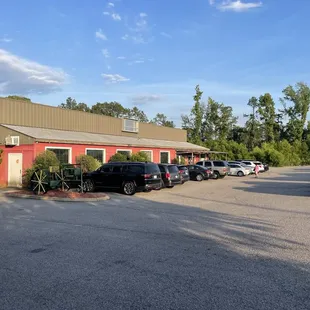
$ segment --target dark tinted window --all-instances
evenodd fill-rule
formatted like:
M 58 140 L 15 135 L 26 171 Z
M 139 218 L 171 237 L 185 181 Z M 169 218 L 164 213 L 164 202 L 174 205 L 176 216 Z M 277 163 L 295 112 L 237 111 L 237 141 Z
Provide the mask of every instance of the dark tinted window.
M 137 174 L 144 174 L 144 166 L 140 165 L 128 165 L 127 167 L 127 171 L 130 173 Z
M 170 173 L 179 173 L 179 170 L 177 166 L 168 166 L 168 169 Z
M 115 165 L 117 166 L 113 166 L 112 171 L 112 172 L 119 173 L 122 171 L 122 166 L 120 165 Z
M 241 167 L 235 164 L 230 164 L 228 165 L 232 168 L 238 168 Z
M 197 161 L 196 165 L 201 165 L 202 167 L 203 163 L 202 161 L 198 162 Z
M 61 164 L 65 164 L 69 163 L 69 149 L 64 149 L 50 148 L 45 149 L 54 152 L 57 158 Z
M 164 166 L 160 165 L 159 166 L 160 172 L 164 172 L 165 173 L 166 172 L 166 168 Z
M 110 165 L 105 165 L 101 167 L 100 171 L 103 172 L 111 172 L 111 170 L 112 166 Z
M 187 167 L 185 166 L 179 166 L 178 169 L 181 170 L 187 170 Z
M 245 165 L 251 165 L 251 163 L 247 161 L 243 162 Z
M 212 165 L 212 163 L 207 161 L 205 163 L 206 168 L 207 167 L 211 167 Z
M 193 170 L 194 168 L 194 166 L 190 165 L 187 167 L 189 170 Z
M 145 167 L 145 172 L 148 174 L 156 174 L 160 172 L 158 165 L 154 164 L 146 164 Z
M 213 161 L 214 166 L 221 167 L 225 167 L 226 165 L 224 161 Z

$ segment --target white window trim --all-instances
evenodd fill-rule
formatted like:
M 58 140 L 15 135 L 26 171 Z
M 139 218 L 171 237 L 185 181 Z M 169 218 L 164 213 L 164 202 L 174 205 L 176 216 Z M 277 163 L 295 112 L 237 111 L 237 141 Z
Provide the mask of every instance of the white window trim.
M 69 150 L 69 156 L 68 161 L 69 159 L 69 164 L 72 164 L 72 147 L 63 147 L 49 146 L 45 146 L 45 151 L 49 149 L 65 149 Z
M 171 163 L 170 152 L 171 151 L 160 151 L 159 163 L 160 161 L 161 163 L 161 153 L 168 153 L 168 163 L 170 164 Z
M 153 162 L 153 150 L 141 150 L 138 152 L 151 152 L 151 162 Z
M 102 162 L 103 164 L 106 163 L 106 149 L 98 148 L 85 148 L 85 155 L 87 155 L 87 151 L 90 150 L 94 150 L 103 151 L 103 157 L 102 161 L 103 160 Z
M 118 153 L 118 151 L 123 151 L 130 152 L 130 156 L 132 153 L 132 149 L 116 149 L 116 153 Z

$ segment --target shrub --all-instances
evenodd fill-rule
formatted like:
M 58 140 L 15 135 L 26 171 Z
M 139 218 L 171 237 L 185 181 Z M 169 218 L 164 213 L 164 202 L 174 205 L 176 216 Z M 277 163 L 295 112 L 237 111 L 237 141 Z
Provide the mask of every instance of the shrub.
M 123 162 L 128 161 L 127 155 L 119 153 L 118 153 L 114 154 L 114 155 L 110 157 L 109 162 Z
M 87 172 L 94 171 L 99 168 L 101 164 L 100 163 L 98 160 L 91 156 L 87 155 L 81 155 L 76 158 L 76 162 L 77 164 L 81 164 L 81 167 L 83 172 Z
M 174 164 L 176 164 L 185 165 L 186 163 L 185 159 L 182 155 L 180 158 L 180 161 L 179 158 L 176 158 L 172 159 L 171 163 Z
M 134 162 L 146 162 L 150 161 L 150 160 L 148 156 L 145 152 L 140 152 L 132 154 L 129 161 Z
M 27 168 L 23 177 L 23 184 L 24 186 L 28 186 L 30 182 L 31 177 L 36 170 L 41 169 L 49 169 L 49 167 L 53 166 L 57 166 L 57 168 L 60 164 L 60 163 L 55 153 L 47 150 L 39 154 L 35 159 L 33 164 L 31 168 L 28 169 Z

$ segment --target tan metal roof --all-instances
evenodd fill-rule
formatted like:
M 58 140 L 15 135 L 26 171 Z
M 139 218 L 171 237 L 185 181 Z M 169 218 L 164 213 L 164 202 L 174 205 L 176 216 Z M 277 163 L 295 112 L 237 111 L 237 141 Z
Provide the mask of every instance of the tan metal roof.
M 51 129 L 21 126 L 1 124 L 2 126 L 31 137 L 40 142 L 50 142 L 82 144 L 110 145 L 127 146 L 168 148 L 172 148 L 178 150 L 205 151 L 207 152 L 209 149 L 193 144 L 187 142 L 183 142 L 164 140 L 160 140 L 141 138 L 127 137 L 123 136 L 109 135 L 91 133 Z

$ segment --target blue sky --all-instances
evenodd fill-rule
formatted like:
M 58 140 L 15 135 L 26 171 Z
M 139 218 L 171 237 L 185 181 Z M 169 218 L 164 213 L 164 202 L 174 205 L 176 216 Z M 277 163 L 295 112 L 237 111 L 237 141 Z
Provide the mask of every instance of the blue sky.
M 180 125 L 180 113 L 188 113 L 193 103 L 192 98 L 196 84 L 200 84 L 205 100 L 209 96 L 233 107 L 236 115 L 244 114 L 249 97 L 269 92 L 277 99 L 281 96 L 282 89 L 289 84 L 294 84 L 299 81 L 309 82 L 310 62 L 310 43 L 308 39 L 310 0 L 304 0 L 195 0 L 191 1 L 135 0 L 94 1 L 88 2 L 80 0 L 10 0 L 1 3 L 0 18 L 0 95 L 17 94 L 29 96 L 33 101 L 57 106 L 70 96 L 89 105 L 105 101 L 117 101 L 128 107 L 136 105 L 152 117 L 158 112 L 164 113 Z

